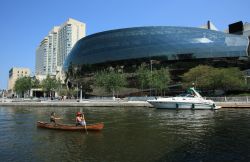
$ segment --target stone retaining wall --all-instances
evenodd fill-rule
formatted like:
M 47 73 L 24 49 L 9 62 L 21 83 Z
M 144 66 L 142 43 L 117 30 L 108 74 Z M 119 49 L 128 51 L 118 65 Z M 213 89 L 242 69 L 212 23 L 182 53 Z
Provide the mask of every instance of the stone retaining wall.
M 147 102 L 143 101 L 84 101 L 82 102 L 0 102 L 0 106 L 16 106 L 35 107 L 154 107 Z M 220 106 L 223 108 L 250 108 L 250 103 L 248 102 L 216 102 L 216 105 Z
M 52 106 L 53 107 L 152 107 L 149 103 L 142 101 L 135 101 L 123 102 L 111 101 L 107 101 L 103 102 L 100 101 L 96 102 L 0 102 L 0 106 L 17 106 L 36 107 L 42 107 L 40 106 L 48 107 Z

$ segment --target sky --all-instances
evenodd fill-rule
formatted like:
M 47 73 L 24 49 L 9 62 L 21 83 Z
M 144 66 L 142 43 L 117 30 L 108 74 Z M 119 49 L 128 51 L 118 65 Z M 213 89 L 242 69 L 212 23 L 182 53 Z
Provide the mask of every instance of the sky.
M 0 89 L 7 89 L 8 77 L 9 70 L 13 67 L 29 67 L 34 75 L 35 71 L 35 51 L 41 41 L 49 32 L 53 27 L 63 24 L 69 17 L 86 23 L 86 34 L 89 35 L 94 33 L 112 29 L 143 26 L 183 26 L 198 27 L 203 25 L 209 20 L 213 22 L 218 29 L 223 31 L 227 28 L 229 24 L 239 21 L 250 22 L 250 0 L 163 0 L 1 0 L 0 3 L 0 65 Z

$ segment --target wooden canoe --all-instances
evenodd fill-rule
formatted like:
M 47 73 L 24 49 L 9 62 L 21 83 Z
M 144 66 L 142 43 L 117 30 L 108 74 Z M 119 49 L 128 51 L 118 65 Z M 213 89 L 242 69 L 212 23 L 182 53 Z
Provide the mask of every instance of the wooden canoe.
M 83 126 L 79 126 L 63 124 L 59 124 L 49 123 L 38 121 L 37 123 L 37 127 L 42 128 L 53 129 L 58 130 L 75 131 L 84 131 L 85 129 L 85 127 Z M 93 124 L 87 124 L 86 127 L 88 131 L 99 131 L 103 129 L 104 125 L 103 123 L 97 123 Z

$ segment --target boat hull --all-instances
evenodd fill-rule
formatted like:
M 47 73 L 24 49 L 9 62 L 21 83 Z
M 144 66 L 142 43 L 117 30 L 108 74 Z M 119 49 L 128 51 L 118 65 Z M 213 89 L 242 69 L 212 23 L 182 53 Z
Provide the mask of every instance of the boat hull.
M 150 101 L 147 101 L 156 108 L 159 109 L 194 109 L 201 110 L 218 109 L 221 108 L 217 106 L 213 103 L 196 103 L 180 102 L 167 102 L 161 101 L 154 100 Z
M 163 109 L 193 109 L 206 110 L 211 109 L 216 110 L 214 109 L 218 109 L 221 107 L 216 106 L 214 102 L 212 100 L 208 100 L 204 99 L 193 87 L 188 89 L 189 93 L 185 94 L 185 96 L 181 96 L 164 98 L 155 98 L 155 100 L 147 100 L 147 102 L 148 102 L 156 108 Z
M 65 124 L 59 124 L 49 123 L 38 121 L 37 123 L 37 127 L 42 128 L 58 130 L 73 131 L 84 131 L 85 129 L 85 127 L 83 126 L 67 125 Z M 98 123 L 94 124 L 91 124 L 86 126 L 86 129 L 89 131 L 99 131 L 103 129 L 104 128 L 104 124 L 102 123 Z

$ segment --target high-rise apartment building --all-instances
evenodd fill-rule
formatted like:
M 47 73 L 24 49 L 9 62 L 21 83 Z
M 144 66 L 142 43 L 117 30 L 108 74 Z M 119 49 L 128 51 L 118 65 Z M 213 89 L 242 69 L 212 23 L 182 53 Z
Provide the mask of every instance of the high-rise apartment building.
M 29 77 L 30 75 L 30 69 L 28 68 L 22 68 L 14 67 L 10 69 L 9 73 L 8 88 L 9 93 L 13 93 L 14 88 L 16 80 L 19 78 L 24 77 Z
M 58 66 L 62 66 L 66 58 L 73 47 L 78 40 L 84 37 L 85 37 L 85 24 L 76 20 L 70 18 L 70 19 L 60 26 L 58 42 L 59 47 L 58 48 L 58 57 L 57 64 Z
M 36 51 L 36 75 L 56 75 L 57 70 L 61 68 L 67 56 L 74 45 L 78 40 L 85 36 L 85 24 L 79 21 L 69 18 L 65 23 L 60 26 L 55 26 L 49 33 L 41 42 Z
M 35 67 L 36 75 L 41 75 L 46 73 L 46 69 L 47 61 L 46 62 L 47 54 L 48 39 L 46 36 L 41 42 L 39 46 L 36 50 L 36 60 Z
M 57 62 L 58 44 L 58 33 L 59 27 L 54 27 L 49 33 L 41 42 L 39 46 L 36 50 L 36 75 L 55 75 L 56 71 Z

